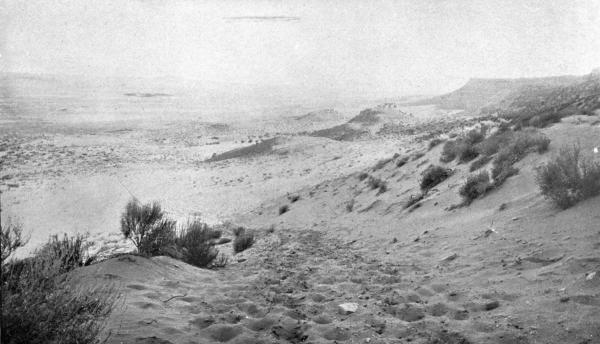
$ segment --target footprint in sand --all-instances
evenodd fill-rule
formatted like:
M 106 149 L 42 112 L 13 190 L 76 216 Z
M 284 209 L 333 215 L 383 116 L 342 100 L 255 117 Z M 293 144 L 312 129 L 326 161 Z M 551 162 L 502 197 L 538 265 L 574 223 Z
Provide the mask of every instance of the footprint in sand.
M 139 301 L 141 302 L 135 302 L 131 304 L 142 309 L 158 309 L 162 308 L 158 305 L 153 303 L 145 302 Z
M 425 317 L 425 313 L 422 307 L 412 304 L 403 304 L 405 305 L 400 307 L 394 306 L 390 306 L 384 307 L 384 311 L 404 321 L 411 322 L 417 321 L 422 319 Z
M 227 342 L 239 335 L 243 332 L 242 328 L 238 326 L 232 326 L 220 324 L 215 324 L 205 329 L 206 332 L 211 339 L 218 342 Z
M 263 331 L 270 329 L 275 323 L 275 320 L 271 318 L 263 318 L 261 319 L 249 321 L 245 326 L 249 329 L 256 332 Z
M 146 286 L 137 284 L 130 284 L 132 285 L 127 285 L 127 289 L 128 288 L 136 290 L 144 290 L 149 289 Z
M 203 329 L 208 327 L 214 324 L 216 320 L 211 316 L 204 316 L 202 317 L 198 317 L 190 321 L 189 324 L 196 327 L 200 329 Z
M 437 317 L 445 315 L 448 311 L 449 310 L 448 306 L 443 303 L 437 303 L 427 308 L 427 312 L 431 315 L 435 317 Z
M 343 329 L 339 327 L 328 328 L 322 335 L 324 339 L 335 341 L 345 341 L 349 339 L 350 337 L 350 333 L 347 329 Z

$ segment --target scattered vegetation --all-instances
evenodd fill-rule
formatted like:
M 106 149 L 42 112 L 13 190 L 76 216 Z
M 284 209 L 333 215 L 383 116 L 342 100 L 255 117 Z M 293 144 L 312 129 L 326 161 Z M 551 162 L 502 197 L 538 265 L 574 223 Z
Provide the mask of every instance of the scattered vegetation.
M 196 220 L 189 223 L 178 231 L 176 241 L 177 250 L 181 252 L 183 261 L 194 266 L 205 268 L 220 267 L 225 266 L 227 262 L 226 257 L 219 255 L 219 251 L 215 247 L 215 240 L 221 238 L 222 232 L 214 229 L 199 220 Z
M 175 221 L 167 219 L 159 203 L 155 202 L 142 205 L 137 200 L 133 199 L 128 202 L 124 213 L 121 215 L 121 230 L 125 237 L 131 240 L 137 248 L 139 254 L 147 256 L 153 256 L 160 255 L 165 253 L 164 249 L 173 245 L 175 240 Z
M 600 163 L 592 161 L 581 156 L 580 148 L 577 144 L 571 147 L 563 147 L 558 155 L 545 165 L 539 168 L 537 173 L 536 180 L 539 187 L 543 195 L 551 200 L 559 207 L 563 209 L 568 208 L 581 201 L 600 194 Z
M 279 215 L 281 215 L 289 211 L 289 206 L 287 205 L 283 205 L 279 207 Z
M 471 173 L 472 172 L 475 171 L 479 169 L 484 166 L 492 160 L 492 156 L 487 156 L 485 155 L 472 162 L 469 169 Z
M 448 163 L 452 161 L 456 158 L 457 153 L 456 152 L 456 141 L 448 141 L 444 144 L 440 158 L 440 161 L 444 163 Z
M 352 212 L 354 207 L 355 201 L 356 200 L 352 199 L 346 203 L 346 211 L 348 212 Z
M 427 192 L 434 187 L 452 175 L 452 170 L 435 165 L 428 168 L 423 172 L 423 177 L 420 184 L 420 187 L 423 192 Z
M 425 197 L 425 193 L 421 193 L 414 195 L 410 195 L 409 200 L 408 198 L 406 205 L 405 203 L 404 209 L 407 209 L 411 207 L 419 202 Z
M 365 172 L 361 172 L 358 176 L 358 178 L 361 182 L 362 181 L 369 177 L 369 174 Z
M 290 195 L 288 196 L 288 200 L 292 203 L 294 203 L 298 201 L 300 199 L 300 195 L 296 194 L 292 195 Z
M 425 152 L 417 152 L 419 153 L 415 153 L 412 157 L 412 161 L 415 161 L 419 159 L 425 155 Z
M 370 176 L 367 183 L 371 189 L 379 189 L 378 194 L 383 193 L 387 191 L 387 183 L 381 179 Z
M 443 140 L 439 138 L 435 138 L 430 141 L 428 146 L 428 150 L 430 150 L 437 146 L 438 145 L 443 142 Z
M 24 245 L 26 241 L 22 239 L 21 227 L 10 224 L 1 228 L 1 245 L 2 249 L 1 274 L 2 324 L 1 342 L 6 343 L 100 343 L 99 336 L 103 326 L 103 320 L 111 311 L 116 299 L 114 290 L 108 287 L 94 290 L 77 290 L 63 274 L 87 263 L 85 251 L 87 245 L 83 237 L 58 239 L 54 237 L 31 257 L 23 260 L 9 260 L 16 249 Z
M 373 170 L 374 171 L 376 171 L 382 168 L 389 163 L 389 162 L 393 160 L 390 158 L 388 159 L 384 159 L 379 161 L 374 165 Z
M 473 129 L 462 135 L 453 141 L 449 141 L 444 145 L 440 159 L 441 162 L 446 163 L 453 161 L 458 157 L 460 163 L 464 163 L 475 159 L 480 153 L 476 146 L 476 145 L 484 140 L 487 131 L 487 127 L 483 126 L 479 129 Z
M 242 229 L 235 232 L 235 238 L 233 242 L 233 248 L 235 253 L 241 252 L 249 248 L 253 245 L 255 240 L 254 233 L 251 231 L 249 231 L 242 227 L 238 227 Z
M 483 171 L 479 173 L 468 177 L 464 185 L 460 188 L 459 193 L 463 198 L 465 204 L 469 205 L 472 201 L 488 192 L 493 186 L 490 180 L 489 172 Z
M 405 157 L 400 158 L 396 161 L 396 165 L 397 167 L 401 167 L 405 165 L 408 162 L 409 158 L 408 156 L 403 156 Z

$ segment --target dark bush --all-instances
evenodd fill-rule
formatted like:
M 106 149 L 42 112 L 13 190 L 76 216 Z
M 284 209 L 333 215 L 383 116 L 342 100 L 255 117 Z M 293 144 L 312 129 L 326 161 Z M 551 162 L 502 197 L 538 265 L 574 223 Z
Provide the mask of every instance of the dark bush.
M 485 155 L 472 162 L 470 166 L 470 172 L 476 171 L 477 170 L 484 166 L 489 162 L 492 160 L 492 156 L 485 156 Z
M 479 197 L 483 195 L 492 188 L 489 175 L 487 171 L 483 171 L 479 173 L 468 177 L 464 185 L 460 188 L 459 193 L 463 198 L 465 204 L 470 204 L 474 200 Z
M 376 178 L 371 176 L 368 180 L 368 186 L 372 189 L 379 189 L 378 194 L 387 191 L 387 183 L 381 179 L 380 178 Z
M 408 162 L 409 158 L 408 156 L 403 156 L 405 157 L 400 158 L 396 161 L 396 165 L 397 167 L 401 167 L 405 165 Z
M 104 318 L 109 315 L 116 299 L 114 289 L 107 287 L 91 290 L 79 290 L 72 286 L 70 280 L 64 273 L 81 265 L 83 261 L 82 248 L 88 246 L 80 237 L 60 239 L 53 237 L 42 249 L 37 251 L 34 256 L 23 260 L 7 262 L 8 258 L 3 250 L 1 272 L 2 325 L 1 343 L 99 343 Z M 15 248 L 23 244 L 20 235 L 8 228 L 2 228 L 2 247 Z
M 550 141 L 546 136 L 538 132 L 531 130 L 523 130 L 523 131 L 512 133 L 506 141 L 494 159 L 492 171 L 492 176 L 495 186 L 502 185 L 506 179 L 518 173 L 518 170 L 513 165 L 525 157 L 530 151 L 534 150 L 540 153 L 547 151 Z
M 419 159 L 425 155 L 425 153 L 423 152 L 419 152 L 415 153 L 412 157 L 412 161 L 415 161 Z
M 423 177 L 420 184 L 420 187 L 423 192 L 426 192 L 446 179 L 451 176 L 453 170 L 448 169 L 438 166 L 432 166 L 428 168 L 423 172 Z
M 54 269 L 56 269 L 56 273 L 61 274 L 72 270 L 80 266 L 89 265 L 89 264 L 93 258 L 87 255 L 87 251 L 89 247 L 85 237 L 79 234 L 73 237 L 69 237 L 65 234 L 62 239 L 59 239 L 57 235 L 51 236 L 49 240 L 37 253 L 37 257 L 46 261 L 50 261 L 55 263 Z
M 459 159 L 459 162 L 462 163 L 468 162 L 476 158 L 479 154 L 479 152 L 474 145 L 469 143 L 466 141 L 462 141 L 456 145 L 456 149 L 457 151 L 456 153 Z
M 444 163 L 448 163 L 454 160 L 455 159 L 457 154 L 456 149 L 457 142 L 455 141 L 448 141 L 444 144 L 440 158 L 440 161 Z
M 199 267 L 213 267 L 213 264 L 219 255 L 219 251 L 215 247 L 215 240 L 221 238 L 222 232 L 214 229 L 200 221 L 196 220 L 181 228 L 177 234 L 176 241 L 178 249 L 182 251 L 184 261 L 189 264 Z
M 166 252 L 163 250 L 173 245 L 175 238 L 175 222 L 166 218 L 159 203 L 155 202 L 142 205 L 135 199 L 129 201 L 124 212 L 121 217 L 121 230 L 125 237 L 132 241 L 141 255 L 152 256 L 160 255 Z
M 361 181 L 365 180 L 368 176 L 369 178 L 369 174 L 365 172 L 361 172 L 360 174 L 359 172 L 358 179 Z
M 1 231 L 0 236 L 0 249 L 1 261 L 4 262 L 19 248 L 25 245 L 27 240 L 24 240 L 22 236 L 22 228 L 20 224 L 14 223 L 8 223 L 3 226 L 5 227 L 0 227 Z
M 382 168 L 389 163 L 392 159 L 384 159 L 379 161 L 374 165 L 373 170 L 374 171 L 376 171 Z
M 537 173 L 536 180 L 539 187 L 543 195 L 551 200 L 558 206 L 563 209 L 570 207 L 579 202 L 588 198 L 596 196 L 600 194 L 600 163 L 592 161 L 581 156 L 579 145 L 571 147 L 563 147 L 558 155 L 545 165 L 539 168 Z
M 251 247 L 255 241 L 254 234 L 253 232 L 244 229 L 244 231 L 239 232 L 236 236 L 233 242 L 233 248 L 235 253 L 238 253 L 243 251 Z
M 289 206 L 287 205 L 283 205 L 279 207 L 279 215 L 281 215 L 289 211 Z
M 294 194 L 296 195 L 292 195 L 288 196 L 288 200 L 292 203 L 293 203 L 297 202 L 300 198 L 300 195 Z
M 412 206 L 416 204 L 422 200 L 424 198 L 425 194 L 424 193 L 420 193 L 415 195 L 410 195 L 410 196 L 405 205 L 404 204 L 404 209 L 410 208 Z
M 430 141 L 428 146 L 428 150 L 430 150 L 437 146 L 438 145 L 443 142 L 443 140 L 439 138 L 435 138 Z

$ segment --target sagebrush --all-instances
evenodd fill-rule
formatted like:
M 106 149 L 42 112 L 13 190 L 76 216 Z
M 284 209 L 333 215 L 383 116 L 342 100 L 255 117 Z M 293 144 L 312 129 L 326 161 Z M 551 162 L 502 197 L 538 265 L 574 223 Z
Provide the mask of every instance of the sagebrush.
M 600 194 L 600 164 L 582 156 L 580 146 L 576 145 L 571 147 L 564 147 L 560 150 L 559 154 L 546 164 L 538 169 L 536 179 L 538 185 L 543 195 L 550 199 L 558 206 L 563 209 L 568 208 L 581 201 Z

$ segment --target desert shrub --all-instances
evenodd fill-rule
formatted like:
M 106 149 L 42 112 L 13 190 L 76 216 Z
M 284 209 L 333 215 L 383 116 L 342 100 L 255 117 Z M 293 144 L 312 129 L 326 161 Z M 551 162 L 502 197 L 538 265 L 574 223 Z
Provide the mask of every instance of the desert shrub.
M 0 251 L 1 261 L 4 262 L 19 248 L 25 245 L 26 241 L 22 236 L 22 228 L 21 224 L 9 222 L 2 227 L 0 227 L 1 231 L 0 236 Z
M 401 167 L 405 165 L 408 162 L 409 158 L 408 156 L 403 156 L 405 157 L 400 158 L 396 161 L 396 165 L 397 167 Z
M 426 192 L 446 179 L 451 176 L 453 170 L 437 166 L 432 166 L 428 168 L 423 172 L 423 177 L 420 184 L 420 187 L 422 191 Z
M 377 178 L 370 176 L 367 183 L 371 189 L 379 189 L 378 193 L 382 193 L 386 191 L 387 191 L 387 183 L 381 179 Z
M 373 170 L 374 171 L 376 171 L 382 168 L 389 163 L 392 159 L 391 158 L 389 159 L 384 159 L 379 161 L 374 165 Z
M 425 194 L 424 193 L 420 193 L 415 195 L 410 195 L 405 205 L 404 204 L 404 209 L 405 209 L 409 208 L 419 202 L 424 198 Z
M 62 239 L 59 239 L 57 235 L 51 236 L 49 240 L 37 253 L 38 258 L 48 261 L 55 262 L 55 268 L 59 274 L 70 271 L 78 267 L 90 264 L 93 259 L 93 257 L 88 256 L 87 251 L 89 247 L 85 237 L 79 234 L 73 237 L 69 237 L 65 234 Z
M 200 221 L 196 220 L 189 223 L 178 231 L 176 239 L 177 248 L 182 251 L 183 260 L 187 263 L 199 267 L 213 267 L 213 264 L 219 255 L 219 251 L 215 248 L 215 244 L 214 240 L 221 237 L 222 232 L 214 229 Z
M 485 156 L 485 155 L 472 162 L 469 169 L 471 173 L 472 172 L 475 171 L 486 165 L 486 164 L 492 160 L 492 157 L 490 156 Z
M 362 173 L 359 173 L 358 178 L 361 182 L 362 181 L 369 177 L 369 174 L 365 172 L 360 172 Z
M 253 245 L 255 240 L 254 233 L 250 231 L 244 229 L 244 230 L 237 234 L 233 242 L 233 248 L 235 253 L 238 253 L 243 251 L 249 248 Z
M 551 200 L 558 206 L 563 209 L 570 207 L 583 200 L 600 194 L 600 163 L 592 161 L 581 156 L 579 145 L 571 147 L 563 147 L 558 155 L 545 165 L 539 168 L 537 172 L 536 179 L 538 185 L 543 195 Z
M 292 195 L 288 196 L 288 200 L 292 203 L 293 203 L 297 202 L 300 198 L 300 195 L 294 194 L 296 195 Z
M 103 327 L 103 319 L 110 313 L 116 299 L 114 289 L 108 287 L 92 290 L 78 290 L 70 284 L 70 280 L 64 273 L 78 266 L 82 261 L 81 248 L 88 247 L 81 237 L 60 239 L 54 237 L 40 250 L 36 251 L 34 256 L 23 260 L 6 262 L 11 255 L 5 256 L 4 250 L 1 271 L 2 326 L 1 342 L 6 343 L 100 343 L 99 335 Z M 18 233 L 6 234 L 11 228 L 2 228 L 2 247 L 15 247 L 15 245 L 6 245 L 10 243 L 21 245 Z
M 415 161 L 419 159 L 425 155 L 425 153 L 423 152 L 419 152 L 415 153 L 412 157 L 412 161 Z
M 283 205 L 279 207 L 279 215 L 281 215 L 289 211 L 289 206 L 287 205 Z
M 438 145 L 443 142 L 443 140 L 439 138 L 435 138 L 430 141 L 428 146 L 428 150 L 430 150 L 437 146 Z
M 165 214 L 162 210 L 160 204 L 156 202 L 141 205 L 136 199 L 129 201 L 124 212 L 121 217 L 121 230 L 125 237 L 132 241 L 140 254 L 148 256 L 162 255 L 166 252 L 163 250 L 173 245 L 176 236 L 175 229 L 175 221 L 165 218 Z
M 352 199 L 346 203 L 346 211 L 348 212 L 352 212 L 354 207 L 355 201 L 356 200 Z
M 512 134 L 509 139 L 500 150 L 497 154 L 494 160 L 492 170 L 492 176 L 495 187 L 503 184 L 506 179 L 518 173 L 518 170 L 513 165 L 525 157 L 530 151 L 534 150 L 540 153 L 547 151 L 550 141 L 546 136 L 541 133 L 531 130 L 523 130 Z
M 481 155 L 490 156 L 498 152 L 501 148 L 509 143 L 515 134 L 511 130 L 505 131 L 499 131 L 491 135 L 483 141 L 477 144 L 477 148 Z
M 462 141 L 456 145 L 456 154 L 458 157 L 460 163 L 463 163 L 468 162 L 476 158 L 479 154 L 479 152 L 474 145 L 466 141 Z
M 488 171 L 483 171 L 479 173 L 468 177 L 464 185 L 460 187 L 459 193 L 463 198 L 464 204 L 470 204 L 474 200 L 479 197 L 483 195 L 493 187 L 490 181 L 490 177 Z
M 474 129 L 471 130 L 467 132 L 464 136 L 464 140 L 467 144 L 471 146 L 476 144 L 484 140 L 486 131 L 487 131 L 487 128 L 482 126 L 480 130 Z
M 234 235 L 234 236 L 238 236 L 239 235 L 245 231 L 245 228 L 241 226 L 237 226 L 239 227 L 235 227 L 232 231 Z
M 444 144 L 440 158 L 440 161 L 444 163 L 448 163 L 454 160 L 455 159 L 457 154 L 456 149 L 456 145 L 457 145 L 456 141 L 448 141 Z

